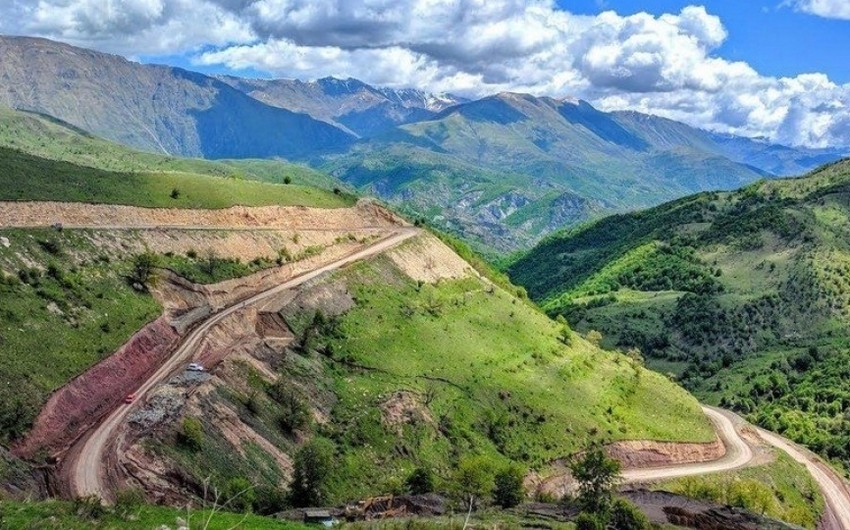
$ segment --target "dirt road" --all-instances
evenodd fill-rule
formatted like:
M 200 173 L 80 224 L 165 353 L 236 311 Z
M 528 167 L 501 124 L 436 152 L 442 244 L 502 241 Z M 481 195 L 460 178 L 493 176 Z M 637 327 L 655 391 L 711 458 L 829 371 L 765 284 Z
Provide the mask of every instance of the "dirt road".
M 707 462 L 646 469 L 627 470 L 623 473 L 624 483 L 650 482 L 686 476 L 690 476 L 737 469 L 746 465 L 753 459 L 754 454 L 750 446 L 739 434 L 737 427 L 746 424 L 745 420 L 732 412 L 709 407 L 702 407 L 705 413 L 713 423 L 717 432 L 727 449 L 726 454 L 720 459 Z M 818 530 L 850 530 L 850 489 L 838 473 L 825 464 L 815 455 L 778 435 L 756 427 L 757 434 L 768 444 L 787 453 L 791 458 L 805 466 L 819 486 L 827 504 L 826 511 Z
M 625 470 L 622 475 L 625 483 L 644 482 L 649 482 L 686 476 L 699 475 L 715 472 L 733 470 L 745 466 L 753 459 L 753 452 L 750 446 L 742 439 L 737 430 L 733 416 L 722 411 L 707 407 L 703 407 L 703 411 L 713 424 L 726 449 L 725 455 L 717 460 L 696 463 L 644 469 Z
M 821 530 L 850 530 L 850 490 L 844 480 L 832 469 L 818 459 L 815 455 L 791 442 L 771 432 L 759 428 L 757 431 L 761 438 L 771 445 L 786 452 L 791 458 L 805 466 L 818 484 L 827 503 L 827 511 L 821 525 Z
M 222 310 L 212 316 L 188 335 L 170 358 L 146 381 L 136 391 L 136 402 L 143 401 L 146 393 L 190 362 L 208 331 L 228 316 L 244 308 L 264 301 L 284 291 L 300 285 L 325 273 L 339 269 L 344 266 L 379 254 L 418 234 L 419 230 L 411 228 L 399 228 L 391 235 L 354 254 L 291 279 L 275 287 Z M 104 479 L 104 461 L 111 444 L 115 443 L 121 425 L 134 405 L 122 405 L 107 416 L 81 443 L 79 450 L 72 450 L 68 461 L 64 463 L 63 472 L 68 478 L 73 495 L 80 496 L 94 495 L 104 499 L 110 499 L 111 495 Z

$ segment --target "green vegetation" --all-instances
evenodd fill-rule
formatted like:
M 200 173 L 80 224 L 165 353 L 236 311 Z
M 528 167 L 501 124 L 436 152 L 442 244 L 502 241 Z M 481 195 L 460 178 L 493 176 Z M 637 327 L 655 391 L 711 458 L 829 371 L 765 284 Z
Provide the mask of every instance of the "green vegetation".
M 409 279 L 386 256 L 353 265 L 311 285 L 280 313 L 296 337 L 273 366 L 279 378 L 270 380 L 247 363 L 237 363 L 228 384 L 209 395 L 209 406 L 224 406 L 236 412 L 242 422 L 285 453 L 296 457 L 296 504 L 315 503 L 318 498 L 332 504 L 381 494 L 436 491 L 449 494 L 461 506 L 485 507 L 495 503 L 513 505 L 521 495 L 518 469 L 544 471 L 549 462 L 582 448 L 588 440 L 643 439 L 709 441 L 714 435 L 694 399 L 662 377 L 646 370 L 626 356 L 600 351 L 576 335 L 568 346 L 563 343 L 563 327 L 512 294 L 477 278 L 422 284 Z M 216 486 L 242 478 L 255 486 L 282 483 L 285 477 L 273 455 L 251 441 L 243 442 L 241 453 L 234 451 L 218 424 L 206 422 L 200 449 L 190 449 L 165 435 L 149 441 L 147 448 L 201 482 L 207 478 Z M 322 466 L 301 464 L 317 456 L 303 443 L 320 439 Z M 340 315 L 333 311 L 353 299 L 355 306 Z M 310 474 L 327 463 L 327 470 L 316 477 Z
M 169 208 L 223 208 L 233 206 L 299 205 L 332 208 L 350 206 L 354 202 L 350 196 L 337 194 L 316 188 L 292 185 L 288 186 L 175 172 L 125 172 L 107 171 L 39 157 L 0 146 L 0 200 L 45 200 L 102 203 Z M 172 198 L 173 189 L 179 189 L 178 197 Z
M 751 420 L 809 446 L 838 465 L 850 469 L 850 394 L 846 389 L 850 351 L 850 243 L 850 161 L 828 166 L 804 178 L 758 182 L 734 193 L 704 193 L 641 212 L 608 218 L 549 238 L 529 253 L 515 257 L 506 267 L 512 279 L 525 287 L 550 315 L 562 315 L 578 331 L 600 330 L 604 347 L 641 350 L 649 366 L 672 373 L 701 399 L 742 412 Z
M 8 240 L 10 247 L 0 246 L 0 364 L 3 368 L 0 378 L 0 442 L 7 443 L 25 432 L 51 392 L 115 350 L 146 323 L 160 314 L 159 305 L 150 295 L 133 290 L 127 279 L 133 269 L 131 262 L 112 260 L 103 254 L 103 259 L 93 259 L 101 253 L 80 231 L 60 231 L 46 230 L 1 230 L 0 235 Z M 82 260 L 75 257 L 81 254 L 89 257 Z M 14 277 L 2 271 L 15 271 Z
M 40 502 L 17 502 L 0 500 L 0 528 L 11 530 L 20 530 L 38 528 L 48 528 L 56 530 L 89 530 L 93 528 L 108 530 L 148 530 L 162 526 L 177 527 L 184 524 L 192 528 L 206 528 L 210 530 L 250 529 L 255 530 L 305 530 L 312 527 L 301 524 L 282 521 L 272 518 L 248 514 L 229 513 L 221 510 L 203 509 L 181 510 L 158 506 L 142 505 L 127 507 L 118 506 L 114 509 L 106 509 L 85 500 L 73 502 L 52 501 Z
M 56 200 L 181 208 L 222 208 L 235 205 L 257 206 L 268 205 L 300 205 L 332 208 L 353 205 L 354 197 L 348 194 L 335 194 L 331 191 L 340 184 L 336 179 L 298 165 L 275 161 L 245 160 L 216 162 L 197 159 L 183 159 L 138 151 L 94 137 L 85 132 L 46 116 L 0 108 L 0 200 Z M 291 185 L 281 184 L 288 177 Z
M 794 461 L 783 452 L 777 451 L 775 461 L 755 467 L 750 467 L 735 471 L 695 477 L 686 477 L 657 484 L 654 488 L 677 493 L 691 497 L 739 507 L 809 529 L 816 528 L 824 509 L 824 501 L 817 485 L 804 467 Z

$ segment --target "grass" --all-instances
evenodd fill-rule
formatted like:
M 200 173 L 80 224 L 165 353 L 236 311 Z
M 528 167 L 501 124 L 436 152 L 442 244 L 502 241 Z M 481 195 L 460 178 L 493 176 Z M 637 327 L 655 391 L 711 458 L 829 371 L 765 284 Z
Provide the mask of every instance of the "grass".
M 108 171 L 40 157 L 5 147 L 0 147 L 0 200 L 46 200 L 115 204 L 150 207 L 175 208 L 224 208 L 236 205 L 255 206 L 281 205 L 286 206 L 298 205 L 328 208 L 350 207 L 355 201 L 352 196 L 300 185 L 281 185 L 181 172 L 128 172 Z
M 0 230 L 0 234 L 9 240 L 10 248 L 0 247 L 0 267 L 17 275 L 12 277 L 0 272 L 5 279 L 0 284 L 0 363 L 3 369 L 0 379 L 0 439 L 14 438 L 28 426 L 50 393 L 119 347 L 136 331 L 160 313 L 159 305 L 150 295 L 138 293 L 129 287 L 124 277 L 130 266 L 122 261 L 95 260 L 77 261 L 71 255 L 82 251 L 94 257 L 99 254 L 87 240 L 68 230 L 60 234 L 47 230 Z M 42 264 L 43 270 L 33 269 L 32 263 Z M 26 283 L 20 280 L 18 275 L 26 277 Z
M 498 462 L 516 461 L 535 468 L 578 450 L 590 439 L 639 439 L 709 441 L 714 436 L 695 400 L 660 375 L 649 372 L 620 355 L 603 352 L 577 337 L 569 348 L 558 341 L 559 327 L 541 313 L 498 288 L 491 288 L 477 279 L 442 282 L 436 286 L 415 284 L 380 259 L 352 267 L 342 279 L 354 293 L 357 306 L 340 318 L 336 330 L 326 339 L 334 361 L 328 367 L 333 375 L 332 388 L 337 401 L 327 435 L 335 441 L 341 453 L 336 494 L 342 498 L 354 498 L 396 487 L 419 462 L 427 462 L 448 477 L 460 454 L 484 454 Z M 408 426 L 396 432 L 381 422 L 380 404 L 398 390 L 431 397 L 426 409 L 433 421 Z
M 140 505 L 129 508 L 126 513 L 120 514 L 114 510 L 107 510 L 102 514 L 89 515 L 87 508 L 71 502 L 54 501 L 36 502 L 17 502 L 0 500 L 0 528 L 11 530 L 38 529 L 65 530 L 149 530 L 162 527 L 175 528 L 184 523 L 186 527 L 192 530 L 200 529 L 217 530 L 298 530 L 314 528 L 303 524 L 281 521 L 273 518 L 246 514 L 229 513 L 220 511 L 213 513 L 209 510 L 197 509 L 190 511 L 158 506 Z
M 809 529 L 815 529 L 825 508 L 824 500 L 817 485 L 806 469 L 781 451 L 774 451 L 775 460 L 767 464 L 733 471 L 702 476 L 682 478 L 656 484 L 654 488 L 681 494 L 694 498 L 738 506 L 777 519 Z

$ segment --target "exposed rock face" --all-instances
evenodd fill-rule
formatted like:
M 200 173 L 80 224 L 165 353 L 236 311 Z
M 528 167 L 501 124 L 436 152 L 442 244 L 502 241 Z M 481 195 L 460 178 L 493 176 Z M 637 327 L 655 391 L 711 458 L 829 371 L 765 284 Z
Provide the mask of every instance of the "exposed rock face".
M 52 456 L 63 451 L 80 436 L 99 421 L 106 414 L 121 404 L 127 394 L 131 392 L 138 386 L 138 382 L 147 379 L 162 363 L 178 342 L 180 336 L 168 323 L 166 318 L 161 317 L 147 325 L 116 352 L 58 390 L 53 394 L 37 418 L 31 432 L 13 448 L 15 454 L 29 459 L 42 449 Z
M 718 439 L 709 444 L 689 443 L 667 443 L 651 441 L 624 441 L 612 443 L 606 447 L 606 453 L 620 462 L 624 468 L 643 468 L 710 461 L 721 458 L 727 452 L 722 440 Z

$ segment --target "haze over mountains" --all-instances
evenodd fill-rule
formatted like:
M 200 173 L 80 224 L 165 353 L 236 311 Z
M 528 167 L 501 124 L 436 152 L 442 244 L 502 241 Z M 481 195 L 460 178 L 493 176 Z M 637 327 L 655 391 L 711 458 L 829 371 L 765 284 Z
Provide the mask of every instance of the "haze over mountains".
M 135 63 L 122 58 L 40 39 L 0 37 L 0 104 L 51 115 L 94 134 L 145 150 L 203 158 L 282 158 L 302 161 L 329 172 L 361 191 L 375 195 L 477 243 L 480 248 L 505 252 L 528 246 L 553 230 L 606 213 L 644 207 L 698 191 L 735 188 L 761 178 L 801 173 L 842 156 L 840 151 L 783 147 L 744 138 L 717 135 L 662 118 L 631 112 L 604 113 L 586 102 L 504 93 L 473 101 L 418 91 L 375 88 L 356 80 L 321 79 L 315 82 L 216 78 L 176 68 Z

